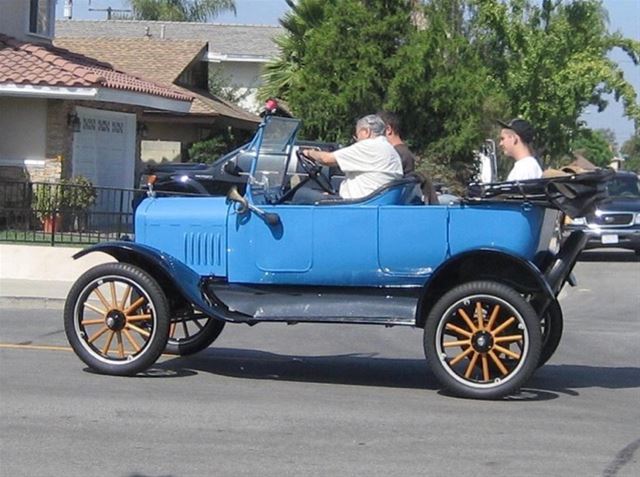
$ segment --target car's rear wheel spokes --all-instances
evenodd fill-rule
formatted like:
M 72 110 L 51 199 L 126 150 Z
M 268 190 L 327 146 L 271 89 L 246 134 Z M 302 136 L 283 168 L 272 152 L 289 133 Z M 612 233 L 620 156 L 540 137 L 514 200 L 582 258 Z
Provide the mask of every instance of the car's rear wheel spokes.
M 516 311 L 500 303 L 492 302 L 489 296 L 472 300 L 466 299 L 453 306 L 445 321 L 440 338 L 440 346 L 441 358 L 451 373 L 460 378 L 480 384 L 491 384 L 506 378 L 517 366 L 521 359 L 524 340 L 523 327 Z
M 101 280 L 94 283 L 80 309 L 79 328 L 80 334 L 93 352 L 107 359 L 126 360 L 130 359 L 142 351 L 151 337 L 154 321 L 154 312 L 148 300 L 141 290 L 135 288 L 132 284 L 114 278 L 109 280 Z

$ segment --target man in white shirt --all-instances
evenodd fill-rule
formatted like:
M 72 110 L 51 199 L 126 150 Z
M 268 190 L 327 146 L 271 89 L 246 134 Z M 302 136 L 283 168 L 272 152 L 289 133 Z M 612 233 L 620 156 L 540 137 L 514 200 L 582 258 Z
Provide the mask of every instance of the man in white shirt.
M 537 160 L 533 155 L 531 146 L 534 136 L 534 129 L 528 121 L 518 118 L 506 123 L 499 121 L 498 122 L 503 128 L 501 131 L 499 144 L 505 155 L 512 157 L 515 161 L 514 165 L 506 180 L 508 181 L 518 181 L 534 179 L 538 179 L 542 177 L 542 170 Z
M 356 123 L 355 138 L 357 142 L 347 147 L 331 152 L 306 149 L 303 153 L 312 159 L 324 165 L 331 166 L 338 165 L 345 175 L 345 179 L 340 186 L 340 197 L 346 199 L 358 199 L 366 196 L 390 182 L 403 177 L 403 170 L 400 157 L 393 146 L 389 143 L 385 135 L 385 123 L 376 115 L 369 115 L 362 118 Z

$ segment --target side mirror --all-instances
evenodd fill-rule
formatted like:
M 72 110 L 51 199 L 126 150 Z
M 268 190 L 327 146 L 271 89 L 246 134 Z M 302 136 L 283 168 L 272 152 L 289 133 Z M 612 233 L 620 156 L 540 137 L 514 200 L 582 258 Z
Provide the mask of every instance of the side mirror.
M 223 168 L 224 172 L 230 175 L 234 176 L 239 177 L 243 171 L 242 170 L 234 161 L 229 161 L 224 164 Z

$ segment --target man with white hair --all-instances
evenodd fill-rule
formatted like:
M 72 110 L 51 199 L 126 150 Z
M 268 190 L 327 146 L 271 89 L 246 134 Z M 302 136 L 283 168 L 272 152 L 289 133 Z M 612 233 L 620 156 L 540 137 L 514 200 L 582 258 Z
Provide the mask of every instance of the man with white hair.
M 366 196 L 392 181 L 403 177 L 403 170 L 400 157 L 393 146 L 389 143 L 385 135 L 385 122 L 376 115 L 367 115 L 357 121 L 354 135 L 355 143 L 347 147 L 331 152 L 312 150 L 308 149 L 303 151 L 306 156 L 324 165 L 331 166 L 338 165 L 346 177 L 340 187 L 340 197 L 344 199 L 358 199 Z

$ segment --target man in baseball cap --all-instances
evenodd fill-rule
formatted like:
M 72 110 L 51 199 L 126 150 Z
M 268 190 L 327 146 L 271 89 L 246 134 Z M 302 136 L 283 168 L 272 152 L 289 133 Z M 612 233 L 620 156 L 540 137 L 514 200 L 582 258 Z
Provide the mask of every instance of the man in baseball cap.
M 532 148 L 535 132 L 533 128 L 529 122 L 520 118 L 516 118 L 507 123 L 501 121 L 497 121 L 502 127 L 499 144 L 504 154 L 513 158 L 515 162 L 513 167 L 507 178 L 507 181 L 516 181 L 538 179 L 542 176 L 542 170 L 537 159 L 533 155 Z

